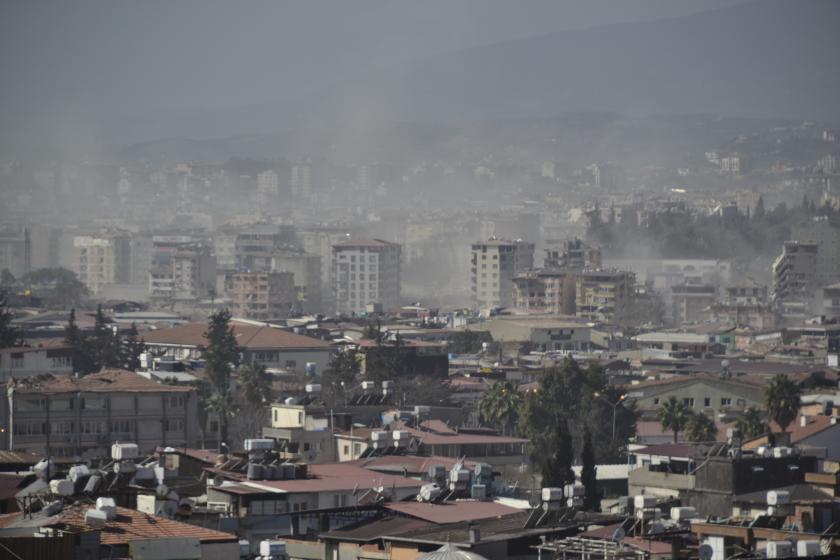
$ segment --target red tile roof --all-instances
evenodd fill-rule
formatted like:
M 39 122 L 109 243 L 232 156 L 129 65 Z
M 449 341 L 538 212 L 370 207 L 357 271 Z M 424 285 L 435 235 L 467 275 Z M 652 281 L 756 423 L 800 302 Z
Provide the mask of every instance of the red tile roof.
M 294 480 L 262 481 L 243 481 L 242 484 L 252 488 L 265 489 L 272 492 L 293 493 L 302 493 L 365 490 L 380 486 L 387 488 L 419 488 L 423 483 L 416 479 L 379 473 L 348 463 L 309 465 L 309 472 L 310 478 Z
M 350 248 L 354 247 L 377 248 L 393 246 L 399 246 L 398 244 L 379 239 L 374 238 L 372 239 L 354 239 L 342 241 L 333 244 L 333 247 L 346 247 Z
M 831 416 L 817 415 L 808 416 L 808 423 L 804 426 L 801 425 L 802 416 L 800 415 L 787 427 L 787 431 L 790 435 L 790 442 L 793 444 L 798 443 L 825 430 L 838 426 L 838 424 L 831 424 Z M 773 432 L 781 432 L 780 426 L 774 422 L 771 422 L 770 426 Z M 840 437 L 840 431 L 838 431 L 838 437 Z
M 266 326 L 256 326 L 233 322 L 231 326 L 238 345 L 249 350 L 266 349 L 327 349 L 331 347 L 330 343 L 317 339 L 300 335 L 278 328 Z M 188 323 L 173 328 L 153 331 L 143 335 L 145 344 L 194 347 L 204 346 L 208 343 L 205 335 L 207 328 L 206 323 Z
M 410 474 L 427 474 L 430 467 L 438 464 L 442 465 L 449 471 L 458 461 L 454 458 L 435 456 L 397 455 L 383 455 L 380 456 L 357 460 L 350 463 L 364 468 L 376 471 L 395 472 L 406 472 Z M 465 459 L 464 466 L 470 468 L 474 467 L 476 463 Z
M 412 501 L 413 502 L 398 502 L 386 504 L 386 509 L 423 520 L 439 524 L 452 523 L 499 517 L 520 512 L 520 510 L 490 501 L 466 501 L 444 502 L 435 504 Z
M 631 451 L 633 454 L 642 455 L 649 455 L 675 457 L 690 458 L 694 457 L 697 449 L 694 445 L 682 443 L 672 444 L 674 443 L 667 444 L 653 445 Z
M 131 371 L 115 369 L 109 369 L 81 377 L 45 375 L 36 376 L 10 382 L 16 392 L 21 393 L 47 393 L 106 392 L 189 392 L 194 390 L 189 387 L 168 385 L 155 382 Z
M 107 521 L 104 527 L 100 529 L 101 541 L 102 545 L 126 545 L 135 540 L 157 538 L 198 538 L 202 543 L 215 542 L 237 542 L 236 535 L 206 528 L 140 512 L 136 510 L 118 507 L 115 519 Z M 84 522 L 84 516 L 90 506 L 75 505 L 66 509 L 55 517 L 57 521 L 56 525 L 63 525 L 72 531 L 82 532 L 94 530 Z

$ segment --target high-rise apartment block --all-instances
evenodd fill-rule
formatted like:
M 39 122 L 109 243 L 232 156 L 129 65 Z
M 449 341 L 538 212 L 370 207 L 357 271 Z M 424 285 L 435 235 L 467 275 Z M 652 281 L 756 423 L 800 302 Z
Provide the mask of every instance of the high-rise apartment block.
M 600 271 L 584 271 L 577 276 L 576 293 L 576 316 L 592 321 L 607 322 L 612 321 L 623 312 L 633 296 L 635 287 L 635 276 L 632 272 L 622 271 L 598 270 Z
M 93 235 L 76 235 L 73 239 L 72 269 L 77 275 L 79 279 L 88 289 L 92 295 L 98 295 L 106 285 L 130 283 L 131 275 L 131 253 L 130 236 L 119 233 L 105 233 Z
M 342 314 L 360 313 L 366 311 L 368 305 L 379 304 L 384 308 L 391 308 L 400 305 L 401 279 L 401 245 L 378 239 L 361 239 L 344 241 L 333 245 L 333 254 L 332 263 L 334 287 L 335 307 L 336 312 Z
M 520 240 L 512 241 L 492 238 L 485 242 L 473 243 L 471 251 L 471 287 L 473 304 L 482 309 L 490 309 L 500 307 L 506 307 L 512 305 L 513 279 L 517 274 L 533 269 L 534 244 Z

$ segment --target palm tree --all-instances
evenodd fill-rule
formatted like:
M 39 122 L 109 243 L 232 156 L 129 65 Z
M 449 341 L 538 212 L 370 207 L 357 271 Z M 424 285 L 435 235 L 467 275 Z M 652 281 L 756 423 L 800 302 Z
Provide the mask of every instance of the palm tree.
M 717 438 L 717 427 L 714 421 L 704 414 L 692 414 L 688 420 L 686 426 L 686 434 L 689 441 L 694 442 L 714 442 Z
M 509 428 L 512 433 L 512 428 L 515 424 L 523 401 L 522 396 L 510 381 L 502 381 L 497 383 L 483 393 L 478 404 L 479 415 L 485 421 L 494 425 L 501 427 L 502 433 L 507 433 Z
M 768 428 L 762 416 L 762 412 L 757 407 L 749 407 L 744 412 L 736 421 L 736 427 L 741 433 L 744 438 L 753 438 L 768 432 Z
M 663 403 L 657 415 L 659 421 L 664 429 L 673 431 L 674 437 L 674 443 L 678 442 L 678 433 L 683 430 L 692 414 L 691 410 L 685 403 L 678 401 L 676 397 L 672 396 Z
M 206 406 L 209 412 L 215 413 L 218 419 L 219 425 L 220 447 L 223 442 L 229 445 L 228 438 L 228 428 L 230 420 L 234 418 L 238 410 L 237 406 L 229 396 L 217 393 L 209 397 L 206 402 Z
M 779 374 L 772 378 L 765 390 L 765 404 L 768 412 L 768 416 L 772 421 L 776 422 L 784 433 L 786 429 L 796 417 L 799 411 L 801 403 L 801 389 L 785 375 Z
M 267 372 L 265 366 L 254 362 L 243 368 L 239 372 L 237 380 L 240 394 L 245 403 L 254 407 L 261 408 L 272 399 L 272 392 L 271 377 Z

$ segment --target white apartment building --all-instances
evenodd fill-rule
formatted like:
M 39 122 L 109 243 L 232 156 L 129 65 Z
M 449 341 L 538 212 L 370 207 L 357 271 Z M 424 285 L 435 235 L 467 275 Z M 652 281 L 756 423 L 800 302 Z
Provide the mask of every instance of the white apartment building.
M 483 309 L 488 309 L 498 307 L 506 307 L 512 305 L 513 289 L 513 279 L 517 274 L 533 268 L 534 252 L 534 244 L 520 240 L 512 241 L 492 238 L 485 242 L 473 243 L 471 253 L 471 281 L 472 299 L 474 306 Z
M 267 170 L 257 175 L 257 189 L 259 194 L 266 196 L 271 196 L 276 197 L 279 193 L 279 176 L 274 170 Z
M 99 235 L 76 235 L 73 239 L 72 269 L 93 295 L 98 295 L 106 285 L 129 283 L 131 275 L 131 249 L 130 238 L 126 235 L 108 233 Z
M 401 280 L 401 245 L 378 239 L 360 239 L 343 241 L 333 245 L 333 256 L 332 263 L 336 312 L 347 314 L 364 312 L 369 304 L 380 304 L 384 308 L 394 307 L 400 304 Z

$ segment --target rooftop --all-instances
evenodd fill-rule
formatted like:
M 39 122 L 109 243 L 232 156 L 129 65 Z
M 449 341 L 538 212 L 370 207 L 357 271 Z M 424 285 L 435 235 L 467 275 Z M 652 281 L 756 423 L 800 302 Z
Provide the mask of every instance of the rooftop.
M 333 244 L 334 249 L 335 247 L 342 248 L 342 247 L 349 248 L 359 247 L 372 248 L 395 247 L 399 247 L 399 244 L 375 238 L 369 239 L 352 239 L 343 241 Z
M 518 513 L 519 509 L 489 501 L 471 501 L 460 501 L 433 503 L 410 501 L 412 502 L 398 502 L 386 504 L 385 509 L 437 524 L 451 523 L 501 517 L 507 515 Z
M 116 369 L 108 369 L 81 377 L 67 376 L 57 376 L 46 374 L 9 382 L 10 387 L 17 393 L 39 393 L 43 394 L 87 392 L 101 392 L 105 393 L 118 392 L 189 392 L 194 390 L 190 387 L 165 385 L 150 380 L 134 372 Z
M 251 350 L 262 349 L 327 349 L 331 346 L 328 342 L 313 338 L 296 334 L 282 329 L 268 326 L 257 326 L 231 322 L 231 326 L 237 343 L 241 347 Z M 205 335 L 208 326 L 204 323 L 189 323 L 172 328 L 152 331 L 144 335 L 145 344 L 196 347 L 205 346 L 208 342 Z
M 100 529 L 101 544 L 113 546 L 128 545 L 134 540 L 158 538 L 197 538 L 202 542 L 237 542 L 236 535 L 209 529 L 153 515 L 146 514 L 132 509 L 118 507 L 115 519 L 107 521 L 104 527 Z M 72 532 L 85 532 L 97 530 L 86 524 L 84 519 L 86 511 L 92 506 L 80 504 L 76 504 L 51 517 L 42 517 L 31 520 L 25 518 L 20 512 L 3 520 L 3 527 L 24 526 L 46 526 L 61 527 Z
M 423 483 L 416 479 L 379 473 L 353 464 L 345 463 L 309 465 L 309 478 L 305 479 L 266 481 L 242 481 L 241 485 L 259 490 L 276 493 L 303 493 L 366 490 L 377 487 L 392 488 L 419 488 Z

